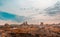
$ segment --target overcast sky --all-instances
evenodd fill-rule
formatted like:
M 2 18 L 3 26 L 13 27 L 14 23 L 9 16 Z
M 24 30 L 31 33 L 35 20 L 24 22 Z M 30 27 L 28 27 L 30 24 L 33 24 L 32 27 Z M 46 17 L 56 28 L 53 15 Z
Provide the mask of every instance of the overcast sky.
M 2 11 L 13 14 L 20 16 L 24 16 L 28 18 L 25 20 L 31 23 L 33 22 L 34 23 L 45 22 L 49 23 L 52 22 L 56 22 L 54 23 L 60 22 L 60 17 L 59 19 L 60 15 L 60 4 L 59 0 L 0 0 L 0 11 Z

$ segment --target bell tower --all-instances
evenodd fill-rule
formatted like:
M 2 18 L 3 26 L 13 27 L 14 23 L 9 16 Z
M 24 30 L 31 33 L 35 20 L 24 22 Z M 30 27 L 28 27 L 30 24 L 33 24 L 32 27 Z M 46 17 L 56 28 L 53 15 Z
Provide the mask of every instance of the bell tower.
M 45 24 L 42 22 L 41 21 L 40 26 L 43 26 Z

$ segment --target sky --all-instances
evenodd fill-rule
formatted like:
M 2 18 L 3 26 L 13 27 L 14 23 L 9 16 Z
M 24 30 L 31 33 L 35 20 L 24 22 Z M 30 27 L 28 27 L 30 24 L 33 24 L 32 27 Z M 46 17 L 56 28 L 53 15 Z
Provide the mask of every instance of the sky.
M 60 22 L 60 0 L 0 0 L 0 10 L 1 12 L 9 13 L 9 14 L 12 14 L 18 16 L 19 17 L 19 22 L 21 22 L 21 20 L 24 22 L 24 21 L 28 21 L 29 23 L 39 23 L 39 22 L 45 22 L 45 23 L 59 23 Z M 4 19 L 7 18 L 7 21 L 12 20 L 12 19 L 8 19 L 8 17 L 5 17 Z M 24 18 L 20 19 L 20 17 L 24 17 Z M 12 18 L 15 19 L 15 18 Z M 6 21 L 6 20 L 3 20 Z M 4 17 L 2 16 L 2 17 Z M 1 15 L 0 15 L 1 16 Z M 7 15 L 8 16 L 8 15 Z M 14 17 L 14 16 L 13 17 Z M 16 17 L 17 18 L 17 17 Z M 22 20 L 23 19 L 23 20 Z M 13 21 L 14 21 L 14 20 Z M 17 21 L 16 22 L 17 22 Z

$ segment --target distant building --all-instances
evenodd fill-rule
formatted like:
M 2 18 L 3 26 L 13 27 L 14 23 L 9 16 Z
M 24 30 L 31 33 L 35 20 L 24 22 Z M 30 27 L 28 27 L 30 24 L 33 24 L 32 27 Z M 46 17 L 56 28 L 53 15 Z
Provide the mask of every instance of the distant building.
M 25 22 L 22 24 L 20 25 L 28 26 L 27 20 L 26 22 Z
M 10 25 L 6 23 L 3 28 L 5 29 L 3 30 L 9 30 L 10 29 Z
M 8 27 L 9 25 L 7 22 L 4 26 Z
M 42 22 L 41 21 L 40 26 L 43 26 L 45 24 Z

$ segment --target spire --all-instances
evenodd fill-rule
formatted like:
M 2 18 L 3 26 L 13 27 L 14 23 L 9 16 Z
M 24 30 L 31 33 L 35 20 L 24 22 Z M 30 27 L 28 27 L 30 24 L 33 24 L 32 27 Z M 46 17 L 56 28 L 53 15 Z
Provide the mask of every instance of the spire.
M 28 25 L 27 21 L 22 24 L 23 25 Z

